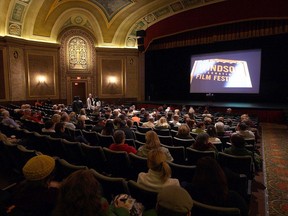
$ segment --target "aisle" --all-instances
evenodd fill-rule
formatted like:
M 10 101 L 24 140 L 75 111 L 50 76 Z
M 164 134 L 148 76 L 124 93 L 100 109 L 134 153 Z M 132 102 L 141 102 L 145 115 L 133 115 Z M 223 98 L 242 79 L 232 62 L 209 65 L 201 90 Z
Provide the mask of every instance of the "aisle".
M 270 123 L 262 124 L 262 143 L 264 150 L 264 157 L 266 172 L 264 172 L 264 177 L 266 177 L 266 182 L 268 194 L 268 205 L 267 209 L 270 216 L 281 216 L 288 215 L 288 166 L 288 131 L 286 125 L 272 124 Z

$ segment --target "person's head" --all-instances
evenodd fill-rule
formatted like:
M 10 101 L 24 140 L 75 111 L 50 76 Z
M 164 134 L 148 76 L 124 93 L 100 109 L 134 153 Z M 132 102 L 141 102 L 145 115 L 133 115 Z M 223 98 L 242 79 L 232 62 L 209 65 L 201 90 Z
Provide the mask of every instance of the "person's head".
M 143 115 L 145 119 L 148 119 L 150 116 L 149 112 L 145 112 Z
M 147 164 L 148 168 L 154 171 L 161 173 L 160 177 L 162 181 L 163 182 L 164 182 L 171 177 L 171 170 L 168 163 L 167 162 L 167 157 L 165 153 L 159 148 L 157 148 L 149 151 L 147 159 Z
M 231 108 L 227 108 L 226 111 L 227 114 L 231 114 L 232 113 L 232 109 Z
M 184 136 L 188 136 L 190 132 L 190 129 L 188 125 L 187 124 L 183 124 L 179 126 L 178 129 L 178 135 Z
M 105 211 L 104 207 L 101 202 L 101 188 L 100 184 L 91 170 L 78 170 L 69 175 L 63 182 L 59 192 L 58 200 L 54 212 L 54 216 L 74 216 L 79 215 L 92 216 L 99 215 L 103 210 Z M 105 207 L 108 208 L 108 206 Z
M 114 116 L 118 117 L 119 113 L 119 109 L 114 109 L 113 112 L 113 116 Z
M 209 135 L 206 133 L 202 133 L 198 134 L 196 138 L 195 145 L 199 146 L 199 147 L 207 145 L 209 141 Z
M 205 129 L 205 126 L 204 122 L 198 122 L 196 126 L 196 127 L 201 129 Z
M 100 117 L 97 121 L 97 124 L 103 126 L 105 125 L 105 119 Z
M 180 115 L 180 110 L 179 109 L 175 109 L 174 111 L 174 115 Z
M 167 112 L 166 115 L 168 120 L 172 120 L 173 118 L 173 112 L 171 110 Z
M 222 116 L 218 118 L 217 121 L 220 122 L 224 123 L 224 116 L 223 118 Z
M 178 122 L 179 120 L 179 115 L 174 115 L 173 118 L 174 121 Z
M 114 125 L 113 120 L 107 120 L 105 126 L 105 128 L 114 129 Z
M 109 120 L 111 119 L 107 120 L 103 128 L 103 134 L 108 135 L 113 135 L 114 133 L 114 125 L 113 120 Z
M 122 120 L 118 117 L 116 117 L 113 121 L 114 125 L 118 128 L 120 128 L 121 122 Z
M 157 213 L 158 216 L 190 216 L 191 214 L 191 210 L 193 206 L 193 201 L 191 197 L 187 191 L 181 187 L 175 185 L 171 185 L 163 188 L 158 194 L 157 199 L 157 203 L 156 207 Z
M 210 204 L 216 201 L 221 200 L 225 200 L 228 194 L 228 186 L 226 177 L 224 172 L 218 163 L 214 158 L 207 156 L 209 157 L 205 157 L 198 159 L 196 166 L 196 170 L 194 176 L 192 180 L 192 184 L 201 191 L 203 202 L 205 201 L 205 203 Z
M 114 133 L 113 138 L 114 136 L 114 140 L 116 144 L 123 144 L 125 141 L 125 134 L 123 130 L 116 130 Z
M 157 112 L 162 112 L 163 110 L 163 106 L 159 106 L 157 110 L 159 111 Z
M 148 119 L 149 122 L 154 123 L 154 117 L 153 116 L 149 116 Z
M 132 127 L 134 123 L 131 119 L 127 119 L 126 124 L 130 129 Z
M 217 137 L 217 134 L 216 129 L 214 125 L 209 125 L 207 128 L 207 132 L 210 137 Z
M 144 114 L 146 110 L 143 106 L 140 110 L 140 113 L 143 114 Z
M 81 108 L 80 111 L 80 115 L 86 115 L 86 111 L 85 108 Z
M 76 117 L 76 113 L 74 112 L 70 112 L 69 115 L 70 119 L 74 119 Z
M 248 129 L 248 126 L 245 124 L 247 123 L 241 122 L 238 124 L 238 128 L 240 131 L 244 131 Z
M 60 122 L 61 118 L 62 117 L 58 114 L 54 114 L 51 119 L 55 124 L 59 122 Z
M 146 141 L 146 144 L 145 144 L 148 149 L 152 149 L 160 147 L 160 141 L 158 136 L 156 132 L 151 130 L 147 132 L 146 133 L 145 137 Z
M 35 184 L 40 184 L 44 186 L 48 186 L 48 182 L 50 179 L 52 175 L 55 168 L 55 159 L 47 155 L 39 155 L 33 157 L 26 162 L 22 169 L 23 174 L 27 182 L 29 182 Z
M 65 123 L 61 122 L 59 122 L 55 124 L 55 132 L 58 133 L 64 133 L 65 131 Z
M 240 134 L 236 133 L 233 133 L 231 136 L 230 140 L 233 146 L 240 148 L 243 148 L 245 145 L 245 141 L 244 136 L 243 138 Z
M 159 120 L 159 124 L 167 124 L 167 120 L 166 117 L 162 116 Z
M 208 116 L 204 117 L 204 121 L 203 119 L 204 123 L 204 124 L 209 125 L 212 123 L 212 119 L 209 117 Z
M 47 120 L 44 124 L 44 128 L 47 129 L 54 129 L 54 122 L 51 120 Z
M 64 112 L 61 117 L 60 120 L 62 122 L 69 122 L 69 115 L 65 112 Z
M 2 116 L 5 117 L 9 117 L 10 116 L 9 111 L 5 110 L 3 111 L 2 112 Z
M 188 118 L 186 119 L 186 123 L 189 127 L 191 131 L 195 126 L 195 120 L 193 119 Z

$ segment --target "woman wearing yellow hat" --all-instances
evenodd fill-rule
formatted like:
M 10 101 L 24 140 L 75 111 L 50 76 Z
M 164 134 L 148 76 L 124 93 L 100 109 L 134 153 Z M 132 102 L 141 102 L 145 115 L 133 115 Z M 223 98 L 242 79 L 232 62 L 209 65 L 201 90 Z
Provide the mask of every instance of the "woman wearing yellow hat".
M 45 155 L 39 155 L 34 157 L 27 161 L 22 170 L 25 180 L 16 188 L 15 192 L 12 196 L 11 201 L 11 205 L 7 208 L 7 213 L 12 213 L 12 215 L 17 215 L 46 216 L 50 215 L 55 205 L 55 202 L 57 198 L 58 192 L 57 184 L 51 184 L 51 180 L 53 172 L 55 168 L 55 161 L 52 157 Z

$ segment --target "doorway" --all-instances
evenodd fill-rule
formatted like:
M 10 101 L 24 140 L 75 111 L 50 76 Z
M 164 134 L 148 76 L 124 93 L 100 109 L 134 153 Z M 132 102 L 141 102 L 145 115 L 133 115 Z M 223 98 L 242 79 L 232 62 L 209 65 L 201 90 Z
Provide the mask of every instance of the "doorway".
M 86 82 L 80 82 L 72 81 L 72 98 L 73 100 L 74 96 L 79 96 L 80 98 L 83 102 L 84 105 L 86 102 L 86 94 L 87 96 L 86 89 Z

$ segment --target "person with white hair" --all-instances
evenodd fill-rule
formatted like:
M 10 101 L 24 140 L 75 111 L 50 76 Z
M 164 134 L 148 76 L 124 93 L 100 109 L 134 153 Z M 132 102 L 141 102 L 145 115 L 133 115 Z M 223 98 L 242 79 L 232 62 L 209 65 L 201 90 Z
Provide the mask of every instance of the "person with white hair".
M 15 128 L 19 128 L 20 126 L 15 120 L 10 117 L 10 115 L 9 111 L 5 110 L 3 111 L 2 112 L 2 117 L 3 115 L 2 123 L 5 125 L 10 126 Z

